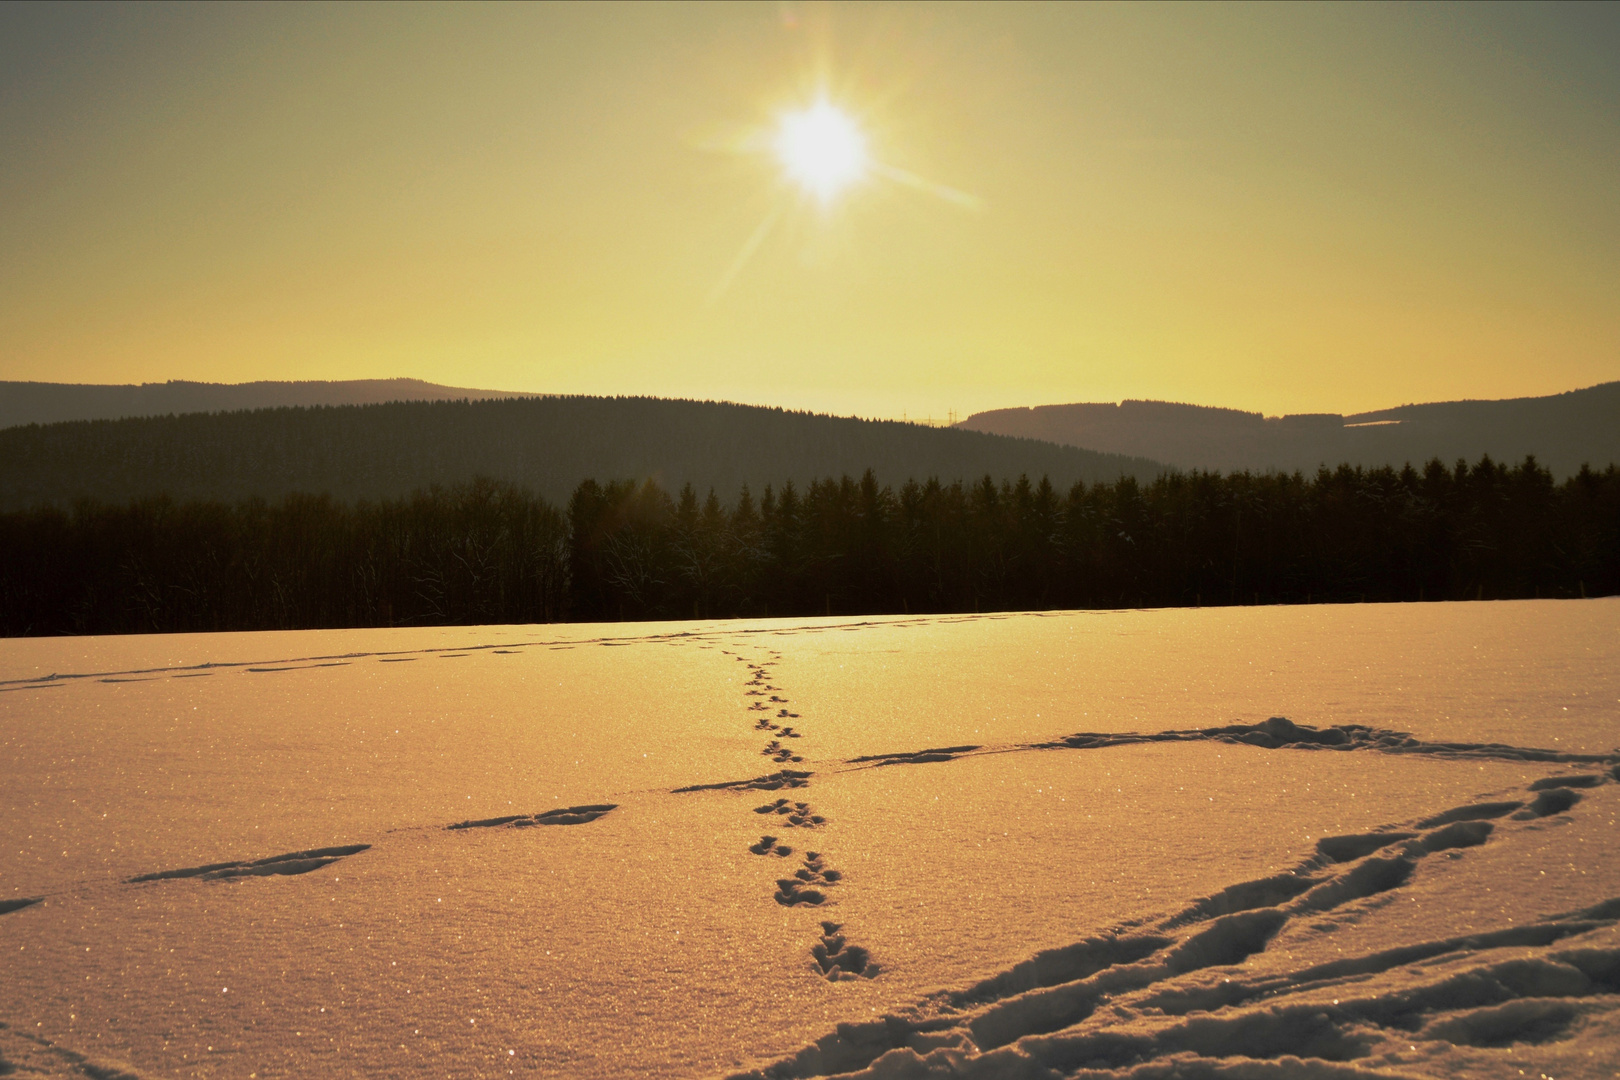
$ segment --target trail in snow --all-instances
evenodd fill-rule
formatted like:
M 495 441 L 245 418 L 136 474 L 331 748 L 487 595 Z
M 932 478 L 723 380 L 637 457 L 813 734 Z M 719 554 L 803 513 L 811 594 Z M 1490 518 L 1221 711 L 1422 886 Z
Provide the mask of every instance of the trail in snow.
M 106 886 L 83 879 L 68 889 L 0 900 L 0 916 L 93 894 L 96 906 L 151 905 L 186 889 L 241 888 L 243 897 L 273 886 L 253 879 L 296 878 L 388 854 L 408 841 L 430 852 L 500 843 L 501 832 L 587 837 L 657 815 L 668 796 L 736 816 L 749 873 L 758 875 L 745 916 L 766 925 L 776 907 L 816 909 L 817 931 L 791 945 L 803 963 L 779 967 L 784 981 L 887 984 L 894 978 L 895 936 L 873 936 L 873 914 L 842 906 L 871 886 L 871 866 L 838 842 L 838 777 L 901 777 L 906 769 L 1005 754 L 1056 755 L 1157 744 L 1168 753 L 1211 743 L 1279 753 L 1396 755 L 1420 761 L 1513 763 L 1567 770 L 1376 829 L 1320 838 L 1312 855 L 1286 871 L 1241 881 L 1148 918 L 1108 928 L 877 1020 L 844 1024 L 798 1053 L 739 1076 L 1002 1077 L 1401 1076 L 1490 1072 L 1515 1052 L 1559 1061 L 1558 1076 L 1620 1074 L 1620 896 L 1575 910 L 1498 926 L 1382 930 L 1375 941 L 1348 940 L 1347 929 L 1389 919 L 1434 874 L 1498 852 L 1525 851 L 1587 815 L 1612 815 L 1620 800 L 1620 753 L 1592 754 L 1488 742 L 1434 741 L 1360 723 L 1313 727 L 1277 717 L 1258 723 L 1147 732 L 1080 732 L 1042 741 L 958 744 L 832 757 L 824 747 L 828 720 L 795 700 L 780 651 L 763 632 L 521 643 L 563 649 L 579 646 L 669 645 L 719 650 L 746 673 L 730 725 L 758 746 L 758 776 L 617 792 L 608 784 L 513 813 L 455 821 L 453 812 L 392 835 L 357 828 L 368 841 L 263 854 L 324 841 L 305 832 L 259 848 L 222 844 L 216 862 L 171 868 L 212 856 L 207 850 L 144 862 Z M 0 1026 L 0 1074 L 135 1077 L 130 1066 L 93 1059 L 37 1033 Z M 522 650 L 464 646 L 402 655 L 371 652 L 232 665 L 263 685 L 316 677 L 365 657 L 384 664 Z M 134 669 L 17 681 L 0 689 L 49 689 L 97 679 L 110 683 L 199 678 L 212 670 Z M 740 756 L 709 768 L 723 777 L 752 771 Z M 823 990 L 852 1005 L 860 987 Z M 588 826 L 612 819 L 581 834 L 537 826 Z
M 747 665 L 750 677 L 744 685 L 748 713 L 771 713 L 756 720 L 753 729 L 773 736 L 760 751 L 775 764 L 800 763 L 806 759 L 797 749 L 808 742 L 784 746 L 782 739 L 805 740 L 808 733 L 780 721 L 804 719 L 791 709 L 784 690 L 773 683 L 773 667 L 783 659 L 779 649 L 758 649 L 758 660 L 725 648 L 720 651 Z M 844 872 L 832 866 L 826 853 L 807 850 L 791 875 L 776 878 L 772 899 L 783 907 L 821 907 L 833 904 L 833 889 L 846 883 Z M 867 948 L 850 943 L 843 924 L 823 920 L 821 937 L 808 948 L 817 971 L 829 981 L 876 977 L 882 971 Z M 780 797 L 752 809 L 769 827 L 814 831 L 828 822 L 808 801 Z M 813 771 L 786 771 L 751 780 L 684 787 L 675 792 L 796 788 L 810 787 Z M 753 854 L 786 859 L 795 851 L 772 834 L 762 833 L 759 841 L 747 848 Z
M 1525 830 L 1544 830 L 1553 816 L 1577 813 L 1584 794 L 1620 779 L 1620 765 L 1609 772 L 1554 776 L 1535 781 L 1517 798 L 1464 805 L 1372 832 L 1322 838 L 1314 855 L 1285 873 L 1231 885 L 1151 924 L 1118 928 L 1026 960 L 990 979 L 919 1003 L 913 1011 L 843 1026 L 787 1060 L 737 1076 L 765 1080 L 851 1075 L 874 1080 L 934 1077 L 1052 1080 L 1059 1077 L 1346 1077 L 1423 1075 L 1440 1065 L 1467 1070 L 1467 1050 L 1507 1047 L 1544 1048 L 1565 1039 L 1589 1048 L 1572 1075 L 1609 1076 L 1620 1061 L 1620 915 L 1620 898 L 1526 924 L 1410 942 L 1305 966 L 1258 971 L 1245 963 L 1313 921 L 1354 908 L 1352 921 L 1393 900 L 1427 859 L 1466 857 L 1470 848 L 1521 841 Z M 1318 922 L 1309 932 L 1331 934 L 1335 926 Z

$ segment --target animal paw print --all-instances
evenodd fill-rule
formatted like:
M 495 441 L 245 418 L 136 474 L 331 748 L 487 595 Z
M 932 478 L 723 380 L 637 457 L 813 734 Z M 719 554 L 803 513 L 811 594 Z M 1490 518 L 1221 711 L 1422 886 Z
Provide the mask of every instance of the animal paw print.
M 785 726 L 778 729 L 779 736 L 787 738 L 800 738 L 801 734 L 794 731 L 791 726 Z
M 793 849 L 789 846 L 778 844 L 776 837 L 769 835 L 762 835 L 759 842 L 749 847 L 749 851 L 757 855 L 774 855 L 778 857 L 787 857 L 791 855 Z
M 808 803 L 802 802 L 791 802 L 785 798 L 779 798 L 773 802 L 756 808 L 755 812 L 762 815 L 771 814 L 786 817 L 786 827 L 813 828 L 825 823 L 826 819 L 820 815 L 814 814 Z
M 842 932 L 842 924 L 824 921 L 820 924 L 823 932 L 820 942 L 812 947 L 811 953 L 821 973 L 831 982 L 858 978 L 874 978 L 878 972 L 878 966 L 871 961 L 869 951 L 861 946 L 848 945 Z
M 791 712 L 785 708 L 781 708 L 778 713 L 778 718 L 800 718 L 799 714 Z
M 827 901 L 826 889 L 838 883 L 843 878 L 839 871 L 826 868 L 819 852 L 806 852 L 803 865 L 792 877 L 777 880 L 777 891 L 774 898 L 781 906 L 795 906 L 802 905 L 820 906 Z
M 755 730 L 777 730 L 778 726 L 774 722 L 767 718 L 762 717 L 756 723 Z
M 795 754 L 789 749 L 782 747 L 779 740 L 774 739 L 760 752 L 765 756 L 771 757 L 775 761 L 780 763 L 791 762 L 797 763 L 805 760 L 800 756 Z

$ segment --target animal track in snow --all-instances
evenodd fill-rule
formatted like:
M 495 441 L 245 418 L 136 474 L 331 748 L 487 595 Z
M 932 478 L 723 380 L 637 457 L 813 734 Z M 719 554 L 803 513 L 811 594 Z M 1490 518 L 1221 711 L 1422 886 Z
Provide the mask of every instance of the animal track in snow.
M 771 683 L 769 669 L 764 664 L 750 664 L 751 677 L 744 685 L 750 713 L 767 713 L 776 705 L 776 716 L 758 715 L 753 730 L 775 734 L 760 753 L 780 763 L 798 763 L 804 759 L 786 747 L 785 740 L 802 738 L 804 734 L 782 721 L 801 719 L 777 687 Z M 817 973 L 829 981 L 875 977 L 879 971 L 864 947 L 848 945 L 838 923 L 822 923 L 822 937 L 810 950 Z M 775 902 L 786 907 L 820 907 L 828 902 L 828 890 L 843 880 L 840 872 L 828 866 L 821 852 L 807 852 L 793 876 L 776 879 Z M 785 828 L 814 828 L 826 822 L 808 803 L 781 797 L 754 810 Z M 798 787 L 806 786 L 811 773 L 787 770 L 761 780 L 693 786 L 680 791 Z M 785 858 L 793 855 L 793 849 L 768 833 L 747 848 L 753 855 Z
M 828 868 L 820 852 L 805 852 L 802 867 L 791 877 L 777 880 L 776 902 L 783 906 L 796 906 L 801 905 L 820 906 L 827 901 L 826 890 L 840 882 L 843 876 L 839 871 Z
M 1604 934 L 1620 923 L 1620 897 L 1542 921 L 1412 942 L 1305 966 L 1253 968 L 1244 963 L 1301 920 L 1311 933 L 1332 933 L 1334 926 L 1313 921 L 1323 913 L 1404 889 L 1420 862 L 1432 854 L 1466 858 L 1466 848 L 1512 840 L 1512 830 L 1539 828 L 1531 820 L 1571 809 L 1576 804 L 1560 798 L 1538 807 L 1534 799 L 1473 804 L 1369 833 L 1324 838 L 1294 871 L 1228 886 L 1148 928 L 1138 924 L 1041 953 L 965 990 L 938 996 L 924 1010 L 844 1025 L 792 1057 L 743 1077 L 819 1077 L 858 1072 L 883 1058 L 881 1076 L 1069 1076 L 1121 1069 L 1140 1076 L 1361 1075 L 1424 1041 L 1459 1046 L 1539 1045 L 1567 1037 L 1586 1015 L 1613 1014 L 1620 991 L 1620 949 Z M 1538 780 L 1531 794 L 1600 786 L 1609 776 Z M 815 961 L 828 974 L 840 926 L 828 923 Z M 1371 981 L 1399 970 L 1393 984 Z
M 813 828 L 825 823 L 826 819 L 822 816 L 815 814 L 809 804 L 802 802 L 791 802 L 785 798 L 780 798 L 771 803 L 755 808 L 755 813 L 763 815 L 775 815 L 784 819 L 786 827 Z
M 305 850 L 256 860 L 225 862 L 143 874 L 127 879 L 130 884 L 172 879 L 191 878 L 206 880 L 303 874 L 326 867 L 342 859 L 370 848 L 369 844 L 352 845 Z
M 560 808 L 533 815 L 509 815 L 486 819 L 464 821 L 445 827 L 452 830 L 499 827 L 519 827 L 585 824 L 599 819 L 617 808 L 617 804 L 588 804 L 577 806 Z
M 774 855 L 778 857 L 789 857 L 793 851 L 791 847 L 777 843 L 777 837 L 770 835 L 762 835 L 759 842 L 749 847 L 749 851 L 757 855 Z
M 843 929 L 843 924 L 824 921 L 820 924 L 822 932 L 820 941 L 811 948 L 811 955 L 821 973 L 831 982 L 857 978 L 874 978 L 878 973 L 878 966 L 871 962 L 869 951 L 863 947 L 847 944 Z
M 797 763 L 802 762 L 804 759 L 789 749 L 783 747 L 778 739 L 774 739 L 761 751 L 762 755 L 767 756 L 780 763 L 790 762 Z

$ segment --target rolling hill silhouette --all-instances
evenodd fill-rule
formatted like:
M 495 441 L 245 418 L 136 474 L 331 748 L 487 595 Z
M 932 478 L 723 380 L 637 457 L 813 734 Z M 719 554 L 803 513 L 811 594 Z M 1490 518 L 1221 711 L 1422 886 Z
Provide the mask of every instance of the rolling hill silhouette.
M 1460 458 L 1475 461 L 1487 454 L 1498 461 L 1517 462 L 1531 453 L 1557 477 L 1572 475 L 1585 463 L 1597 467 L 1620 461 L 1620 381 L 1551 396 L 1488 401 L 1472 400 L 1410 405 L 1354 415 L 1305 414 L 1268 418 L 1259 413 L 1156 401 L 1128 400 L 1118 403 L 1056 405 L 995 410 L 975 414 L 956 425 L 963 429 L 1044 440 L 1103 452 L 1151 457 L 1183 469 L 1313 472 L 1321 465 L 1418 465 L 1437 457 L 1448 463 Z
M 335 381 L 262 381 L 237 384 L 206 383 L 178 380 L 161 383 L 106 385 L 0 381 L 0 428 L 23 425 L 205 412 L 233 411 L 292 406 L 359 405 L 401 401 L 479 400 L 534 396 L 510 392 L 450 387 L 408 378 Z

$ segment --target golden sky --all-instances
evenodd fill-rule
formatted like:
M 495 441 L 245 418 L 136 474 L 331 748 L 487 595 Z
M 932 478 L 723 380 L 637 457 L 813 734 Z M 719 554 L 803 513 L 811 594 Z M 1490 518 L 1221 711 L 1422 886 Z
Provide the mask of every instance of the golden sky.
M 1281 412 L 1365 410 L 1413 401 L 1547 394 L 1620 377 L 1620 6 L 833 6 L 766 4 L 731 6 L 8 6 L 0 12 L 0 379 L 94 382 L 415 377 L 454 385 L 531 391 L 717 398 L 872 416 L 940 416 L 1012 405 L 1149 397 Z M 824 205 L 794 188 L 766 144 L 784 114 L 821 96 L 853 119 L 880 167 Z

